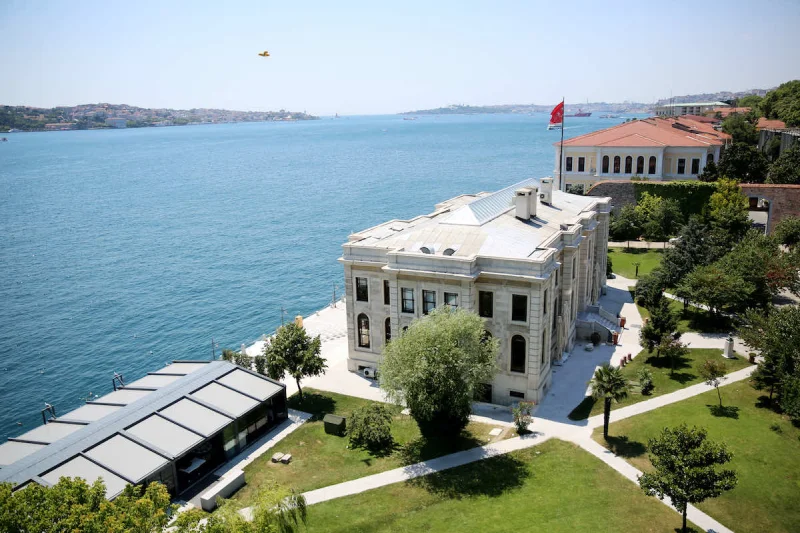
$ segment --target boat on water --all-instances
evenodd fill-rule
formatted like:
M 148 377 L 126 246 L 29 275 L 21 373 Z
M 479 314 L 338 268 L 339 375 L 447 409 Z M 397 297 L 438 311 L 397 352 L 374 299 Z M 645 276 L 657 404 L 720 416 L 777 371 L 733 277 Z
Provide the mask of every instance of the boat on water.
M 0 138 L 0 142 L 6 142 L 9 140 L 5 137 L 1 137 L 3 138 Z
M 9 129 L 8 133 L 15 133 L 22 132 L 22 130 L 13 128 L 11 129 Z
M 562 124 L 560 123 L 549 123 L 547 127 L 548 130 L 560 130 L 562 126 Z
M 579 108 L 578 112 L 571 115 L 567 115 L 567 117 L 576 117 L 574 118 L 590 117 L 592 113 L 590 112 L 584 112 Z
M 411 121 L 416 120 L 416 117 L 403 117 L 403 120 L 407 120 Z
M 620 116 L 619 115 L 611 114 L 603 114 L 605 115 L 600 115 L 599 118 L 606 119 L 613 119 L 620 118 Z

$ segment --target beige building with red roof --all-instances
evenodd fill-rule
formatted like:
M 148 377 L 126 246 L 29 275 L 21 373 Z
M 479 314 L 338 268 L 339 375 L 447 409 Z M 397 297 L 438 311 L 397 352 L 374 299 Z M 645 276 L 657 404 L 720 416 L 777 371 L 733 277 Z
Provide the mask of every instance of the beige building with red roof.
M 729 135 L 716 130 L 709 124 L 697 122 L 683 117 L 666 118 L 653 117 L 647 119 L 630 121 L 613 127 L 565 140 L 563 144 L 564 154 L 562 159 L 560 143 L 555 143 L 555 163 L 554 176 L 561 177 L 560 165 L 563 161 L 563 180 L 559 183 L 561 190 L 566 190 L 566 185 L 586 189 L 597 181 L 612 180 L 628 180 L 637 177 L 658 181 L 696 179 L 708 162 L 718 162 L 722 148 L 732 141 Z

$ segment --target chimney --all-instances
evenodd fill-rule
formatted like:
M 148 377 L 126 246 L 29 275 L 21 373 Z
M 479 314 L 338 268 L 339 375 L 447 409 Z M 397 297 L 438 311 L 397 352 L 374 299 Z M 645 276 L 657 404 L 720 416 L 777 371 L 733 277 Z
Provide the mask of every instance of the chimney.
M 530 196 L 531 192 L 529 188 L 516 189 L 514 198 L 515 206 L 515 216 L 522 220 L 530 220 Z
M 552 205 L 553 183 L 553 178 L 547 177 L 540 180 L 541 187 L 541 191 L 539 195 L 541 202 L 548 205 Z
M 530 218 L 535 218 L 537 215 L 537 208 L 539 200 L 538 187 L 534 186 L 529 187 L 530 192 L 529 201 L 529 206 Z

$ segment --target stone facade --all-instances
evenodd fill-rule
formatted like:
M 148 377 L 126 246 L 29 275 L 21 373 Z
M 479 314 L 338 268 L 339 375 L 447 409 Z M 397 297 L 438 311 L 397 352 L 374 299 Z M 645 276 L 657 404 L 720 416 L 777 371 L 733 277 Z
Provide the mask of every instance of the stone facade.
M 504 214 L 478 227 L 470 226 L 466 242 L 475 238 L 480 230 L 493 225 L 515 231 L 529 232 L 531 240 L 540 241 L 531 257 L 516 257 L 516 250 L 507 257 L 477 253 L 444 255 L 442 246 L 434 253 L 421 252 L 412 246 L 385 245 L 373 236 L 407 223 L 410 228 L 421 227 L 420 220 L 432 227 L 468 202 L 438 204 L 436 213 L 408 221 L 393 221 L 350 237 L 341 259 L 344 266 L 349 347 L 348 369 L 358 372 L 377 368 L 385 344 L 416 320 L 423 317 L 428 309 L 450 303 L 484 316 L 487 332 L 499 340 L 498 372 L 484 401 L 501 404 L 522 400 L 541 401 L 552 380 L 552 363 L 560 360 L 563 352 L 571 350 L 575 338 L 576 316 L 586 305 L 596 302 L 605 284 L 609 212 L 608 199 L 588 199 L 555 191 L 554 207 L 561 198 L 572 197 L 587 207 L 564 223 L 563 211 L 543 204 L 536 216 L 525 222 L 515 218 L 511 205 L 500 206 Z M 440 224 L 450 233 L 460 231 L 445 222 Z M 507 238 L 493 229 L 489 233 L 495 238 Z M 518 303 L 514 317 L 512 303 Z M 491 300 L 491 314 L 487 309 Z

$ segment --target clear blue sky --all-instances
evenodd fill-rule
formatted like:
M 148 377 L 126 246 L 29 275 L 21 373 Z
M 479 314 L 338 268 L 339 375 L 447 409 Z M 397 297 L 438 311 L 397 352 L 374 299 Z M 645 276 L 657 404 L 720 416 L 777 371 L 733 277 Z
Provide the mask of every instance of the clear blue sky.
M 147 1 L 125 2 L 2 0 L 0 4 L 0 103 L 47 106 L 102 102 L 173 108 L 210 107 L 250 110 L 292 109 L 318 114 L 365 114 L 388 113 L 452 104 L 555 103 L 565 96 L 568 102 L 603 101 L 645 101 L 681 94 L 770 87 L 800 76 L 800 56 L 797 32 L 800 27 L 800 0 L 704 2 L 700 1 L 639 2 L 581 1 L 514 2 L 428 1 L 383 2 L 261 1 L 207 2 Z M 273 54 L 269 59 L 256 56 L 266 48 Z

